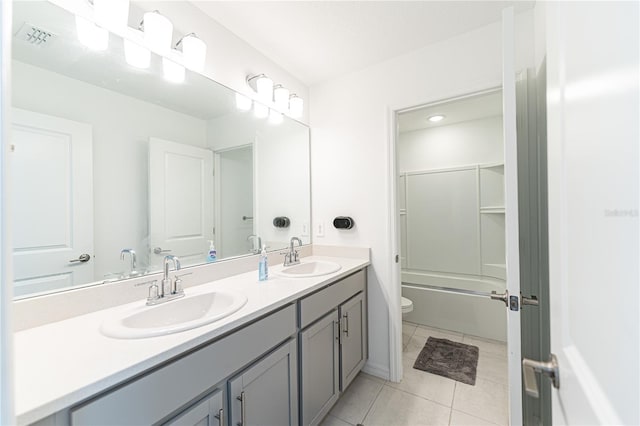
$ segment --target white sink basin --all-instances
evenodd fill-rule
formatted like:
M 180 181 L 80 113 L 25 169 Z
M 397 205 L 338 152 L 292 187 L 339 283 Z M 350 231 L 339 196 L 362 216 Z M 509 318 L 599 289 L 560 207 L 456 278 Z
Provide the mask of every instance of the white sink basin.
M 221 319 L 239 310 L 247 302 L 247 298 L 244 294 L 228 291 L 214 291 L 210 292 L 188 295 L 183 298 L 167 302 L 154 306 L 138 307 L 115 319 L 107 321 L 102 324 L 101 331 L 104 335 L 117 338 L 130 339 L 151 337 L 175 333 L 199 327 Z
M 311 261 L 307 262 L 302 262 L 299 264 L 283 268 L 278 274 L 285 277 L 296 278 L 316 277 L 333 273 L 338 271 L 341 269 L 341 265 L 333 262 L 325 261 Z

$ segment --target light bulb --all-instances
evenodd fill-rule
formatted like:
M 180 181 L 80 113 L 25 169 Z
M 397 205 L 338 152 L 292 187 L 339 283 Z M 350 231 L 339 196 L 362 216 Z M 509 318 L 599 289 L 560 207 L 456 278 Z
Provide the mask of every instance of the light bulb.
M 124 47 L 125 59 L 128 64 L 134 67 L 144 69 L 148 68 L 150 66 L 151 52 L 149 49 L 139 44 L 127 39 L 124 39 Z
M 303 113 L 303 103 L 304 105 L 303 99 L 294 94 L 290 97 L 289 102 L 289 112 L 290 116 L 294 118 L 298 118 L 302 117 Z
M 270 78 L 265 75 L 261 75 L 263 76 L 258 77 L 256 83 L 257 93 L 260 99 L 266 102 L 272 102 L 273 92 L 273 82 Z
M 193 33 L 182 38 L 180 42 L 182 48 L 184 59 L 184 63 L 187 68 L 200 72 L 204 70 L 206 55 L 206 44 Z
M 235 93 L 236 101 L 236 108 L 242 111 L 247 111 L 251 109 L 252 104 L 252 100 L 246 96 L 243 95 L 239 93 Z
M 163 67 L 163 72 L 164 78 L 168 81 L 175 83 L 180 83 L 184 82 L 185 78 L 185 67 L 173 61 L 163 57 L 162 59 Z
M 79 40 L 82 44 L 91 49 L 100 51 L 102 50 L 106 50 L 108 46 L 109 36 L 109 32 L 105 29 L 99 27 L 94 23 L 80 16 L 76 15 L 75 17 L 77 34 Z
M 144 33 L 144 38 L 145 42 L 151 49 L 161 53 L 166 53 L 171 47 L 173 26 L 169 19 L 162 15 L 157 11 L 144 13 L 143 23 Z
M 289 104 L 289 97 L 290 91 L 281 85 L 277 85 L 274 89 L 274 102 L 277 108 L 281 111 L 287 111 Z
M 258 103 L 254 103 L 254 116 L 257 118 L 266 118 L 269 114 L 269 108 L 264 105 Z
M 114 29 L 123 29 L 127 27 L 129 10 L 129 0 L 93 0 L 94 16 L 96 23 L 107 28 Z
M 269 123 L 274 125 L 281 124 L 283 121 L 283 114 L 273 109 L 269 109 Z

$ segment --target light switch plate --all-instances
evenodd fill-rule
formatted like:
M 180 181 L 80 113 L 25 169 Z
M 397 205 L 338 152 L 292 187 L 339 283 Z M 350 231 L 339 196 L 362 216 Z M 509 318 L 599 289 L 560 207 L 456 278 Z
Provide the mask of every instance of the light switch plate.
M 302 227 L 301 236 L 306 237 L 307 237 L 310 235 L 309 224 L 308 222 L 304 222 L 302 225 Z
M 325 235 L 325 226 L 324 222 L 320 222 L 316 224 L 316 229 L 315 236 L 318 237 L 324 237 Z

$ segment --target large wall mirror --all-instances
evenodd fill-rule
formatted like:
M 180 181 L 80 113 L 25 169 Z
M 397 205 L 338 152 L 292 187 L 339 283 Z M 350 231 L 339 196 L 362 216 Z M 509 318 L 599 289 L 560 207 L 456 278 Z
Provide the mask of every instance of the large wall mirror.
M 235 92 L 199 74 L 188 71 L 184 83 L 170 83 L 163 79 L 160 56 L 152 56 L 151 67 L 140 71 L 125 62 L 122 39 L 111 33 L 108 51 L 91 51 L 77 41 L 74 15 L 46 1 L 13 2 L 14 35 L 12 73 L 12 163 L 15 296 L 22 297 L 58 291 L 92 283 L 106 283 L 159 271 L 165 254 L 178 255 L 183 267 L 205 263 L 211 240 L 216 245 L 217 261 L 255 253 L 263 243 L 270 250 L 284 249 L 293 235 L 309 244 L 310 201 L 309 128 L 285 116 L 281 124 L 273 124 L 236 109 Z M 39 44 L 33 34 L 41 31 L 52 34 L 46 42 Z M 288 217 L 288 226 L 274 226 L 274 218 Z

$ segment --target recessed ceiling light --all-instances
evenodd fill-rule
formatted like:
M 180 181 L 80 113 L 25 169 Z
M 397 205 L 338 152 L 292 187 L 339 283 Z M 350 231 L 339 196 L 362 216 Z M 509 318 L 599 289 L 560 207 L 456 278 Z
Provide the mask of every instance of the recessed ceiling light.
M 444 119 L 446 117 L 443 115 L 437 114 L 439 115 L 433 115 L 429 117 L 428 118 L 429 121 L 434 122 L 438 122 Z

